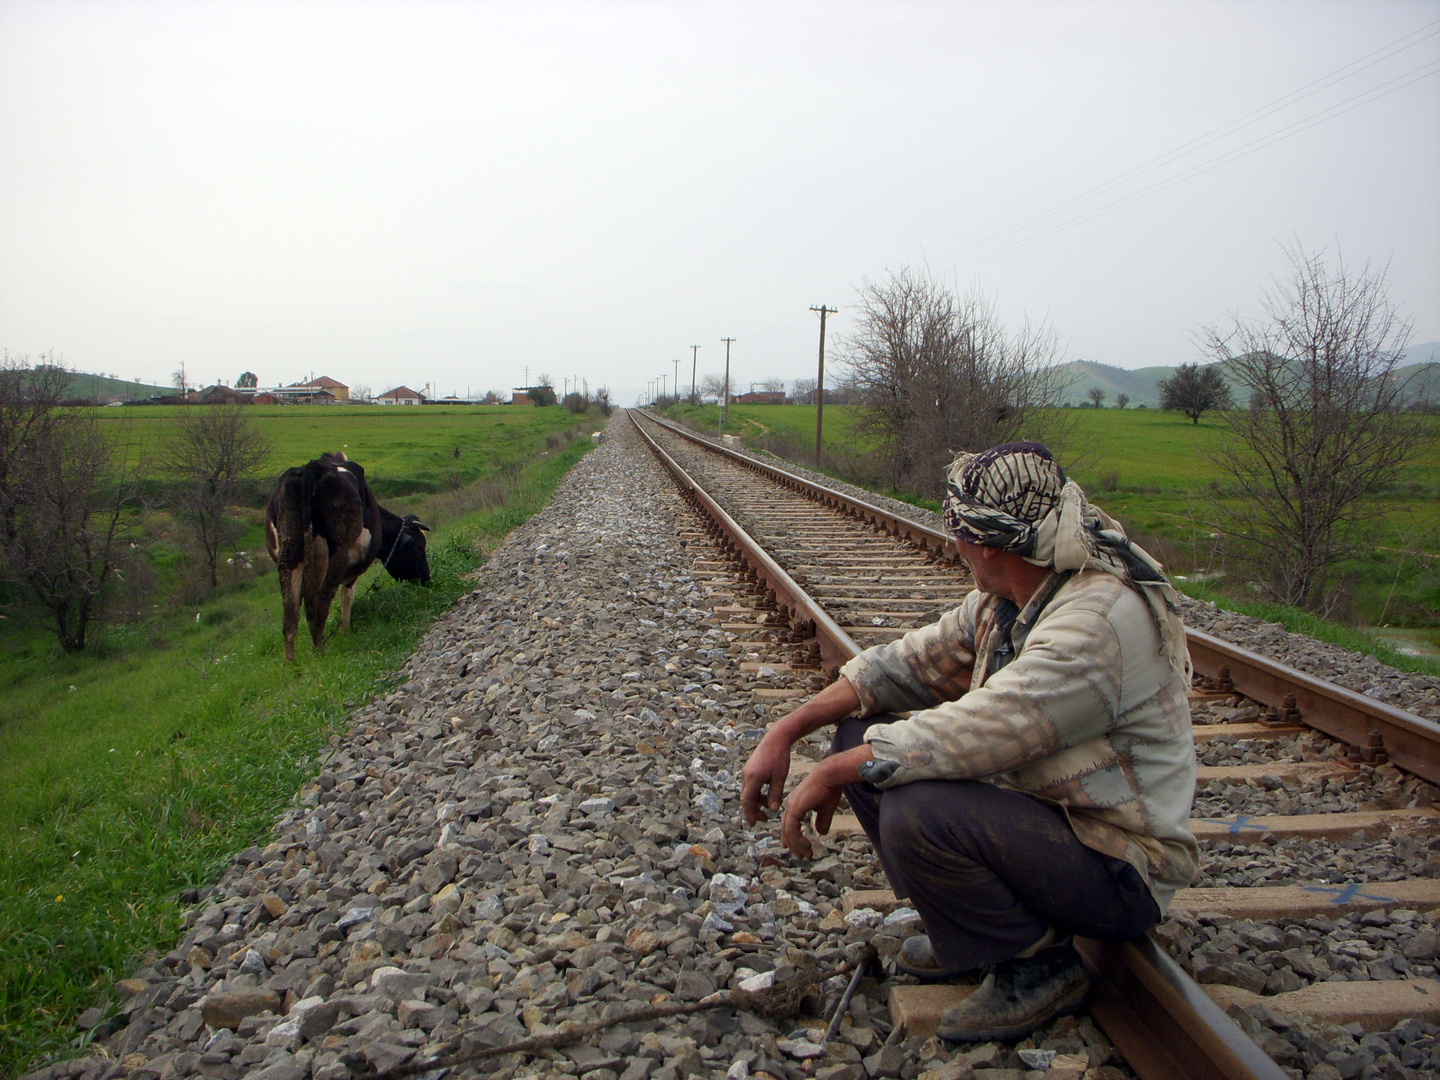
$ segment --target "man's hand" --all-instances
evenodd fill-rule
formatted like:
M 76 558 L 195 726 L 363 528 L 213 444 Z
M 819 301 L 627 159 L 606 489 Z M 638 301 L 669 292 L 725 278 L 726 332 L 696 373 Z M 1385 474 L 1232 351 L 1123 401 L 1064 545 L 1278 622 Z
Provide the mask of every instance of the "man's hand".
M 742 809 L 745 822 L 749 826 L 768 819 L 767 806 L 769 811 L 778 811 L 781 805 L 785 782 L 788 776 L 790 759 L 790 744 L 772 730 L 761 741 L 751 755 L 742 771 Z
M 874 758 L 870 746 L 866 743 L 840 754 L 831 755 L 820 762 L 786 801 L 781 826 L 781 842 L 796 857 L 813 858 L 813 847 L 804 833 L 804 822 L 812 810 L 816 813 L 815 828 L 820 835 L 828 834 L 836 808 L 846 785 L 859 783 L 858 766 Z
M 859 698 L 848 679 L 841 675 L 835 682 L 773 725 L 752 753 L 742 771 L 742 811 L 746 824 L 751 826 L 770 817 L 767 811 L 779 811 L 782 802 L 784 786 L 789 770 L 790 748 L 796 741 L 828 724 L 835 723 L 860 707 Z

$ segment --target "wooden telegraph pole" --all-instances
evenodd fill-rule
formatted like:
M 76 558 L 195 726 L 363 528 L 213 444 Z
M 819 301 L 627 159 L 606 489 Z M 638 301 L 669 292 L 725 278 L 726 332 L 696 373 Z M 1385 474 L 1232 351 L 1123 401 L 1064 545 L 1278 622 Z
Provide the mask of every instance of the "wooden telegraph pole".
M 698 351 L 699 345 L 692 345 L 692 387 L 691 400 L 693 404 L 697 400 L 696 391 L 696 370 L 698 362 Z
M 821 459 L 821 441 L 823 426 L 824 366 L 825 350 L 825 339 L 826 317 L 828 313 L 837 313 L 837 309 L 829 309 L 823 304 L 817 307 L 812 306 L 809 310 L 819 312 L 821 321 L 820 330 L 818 368 L 816 395 L 817 415 L 814 460 L 814 467 L 819 471 Z

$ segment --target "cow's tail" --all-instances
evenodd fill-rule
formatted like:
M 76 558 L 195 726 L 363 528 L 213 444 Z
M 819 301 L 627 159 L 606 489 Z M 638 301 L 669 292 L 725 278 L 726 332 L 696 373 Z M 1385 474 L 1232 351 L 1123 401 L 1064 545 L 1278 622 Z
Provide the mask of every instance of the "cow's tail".
M 289 469 L 280 479 L 279 488 L 272 504 L 274 520 L 267 523 L 271 535 L 266 538 L 272 555 L 279 566 L 287 568 L 299 567 L 303 562 L 308 542 L 307 530 L 308 516 L 302 495 L 300 469 Z
M 323 587 L 328 571 L 329 549 L 326 539 L 322 536 L 312 536 L 306 537 L 309 546 L 304 565 L 302 586 L 304 601 L 307 611 L 313 614 L 317 611 Z
M 303 516 L 301 524 L 307 543 L 314 532 L 314 507 L 317 485 L 334 468 L 323 458 L 319 460 L 312 460 L 301 468 L 300 498 L 301 510 Z

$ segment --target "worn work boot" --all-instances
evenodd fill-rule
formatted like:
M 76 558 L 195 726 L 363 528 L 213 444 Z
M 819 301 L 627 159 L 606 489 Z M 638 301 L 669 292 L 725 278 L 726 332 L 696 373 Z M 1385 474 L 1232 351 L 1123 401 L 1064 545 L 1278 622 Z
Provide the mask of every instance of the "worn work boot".
M 969 998 L 943 1011 L 936 1033 L 942 1038 L 962 1042 L 1020 1039 L 1054 1018 L 1080 1012 L 1087 1001 L 1090 982 L 1079 955 L 1068 941 L 1047 949 L 1028 959 L 1014 959 L 998 964 Z
M 945 969 L 934 954 L 928 935 L 921 934 L 907 938 L 903 943 L 895 959 L 897 970 L 903 974 L 912 976 L 923 982 L 946 982 L 963 978 L 968 971 Z

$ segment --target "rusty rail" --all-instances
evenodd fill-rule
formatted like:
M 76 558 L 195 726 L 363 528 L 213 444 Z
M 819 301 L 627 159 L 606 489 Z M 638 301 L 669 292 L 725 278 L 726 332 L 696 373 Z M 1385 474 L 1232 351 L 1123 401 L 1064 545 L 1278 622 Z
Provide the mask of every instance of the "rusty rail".
M 1130 943 L 1079 939 L 1075 942 L 1091 974 L 1093 990 L 1091 1014 L 1142 1080 L 1285 1080 L 1286 1074 L 1250 1040 L 1154 942 L 1146 937 Z M 828 666 L 837 666 L 860 652 L 858 645 L 803 590 L 631 416 L 632 423 L 675 480 L 685 498 L 705 510 L 759 578 L 798 614 L 790 624 L 815 641 Z M 851 504 L 859 502 L 762 464 L 761 470 L 774 473 Z M 885 511 L 861 503 L 874 513 L 887 516 Z M 760 465 L 736 455 L 746 465 Z
M 1222 687 L 1273 707 L 1279 721 L 1298 720 L 1351 746 L 1353 759 L 1379 762 L 1387 759 L 1402 769 L 1440 786 L 1440 724 L 1320 679 L 1199 631 L 1186 629 L 1191 657 L 1196 670 L 1214 678 Z
M 791 631 L 803 638 L 816 642 L 822 662 L 832 671 L 861 651 L 853 640 L 829 615 L 713 498 L 676 463 L 632 417 L 632 423 L 655 455 L 672 475 L 684 497 L 704 510 L 757 577 L 776 598 L 777 617 L 789 623 Z
M 1440 724 L 1319 679 L 1198 630 L 1186 628 L 1190 653 L 1195 672 L 1275 710 L 1280 722 L 1301 722 L 1350 745 L 1355 760 L 1389 761 L 1406 771 L 1440 786 Z M 907 538 L 921 547 L 958 560 L 958 550 L 949 534 L 903 519 L 884 509 L 721 446 L 647 413 L 645 418 L 686 439 L 860 519 L 871 522 L 892 535 Z

